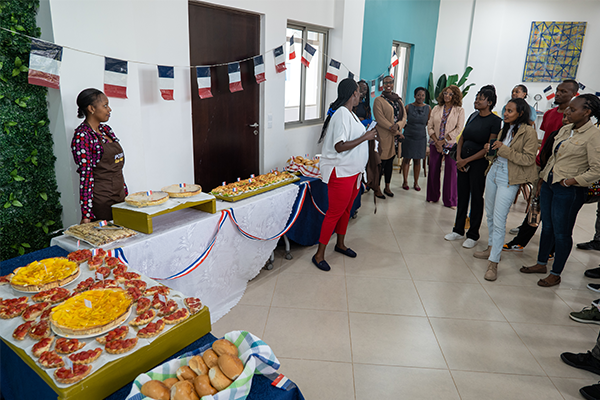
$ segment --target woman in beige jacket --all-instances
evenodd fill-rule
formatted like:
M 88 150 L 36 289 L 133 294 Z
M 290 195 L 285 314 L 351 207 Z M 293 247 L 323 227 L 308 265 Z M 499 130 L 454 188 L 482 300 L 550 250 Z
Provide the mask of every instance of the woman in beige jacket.
M 427 192 L 426 201 L 431 202 L 438 202 L 440 195 L 440 180 L 442 159 L 445 164 L 443 190 L 443 206 L 456 208 L 458 202 L 457 189 L 457 176 L 456 161 L 449 157 L 445 156 L 450 148 L 456 143 L 456 139 L 464 127 L 465 115 L 462 105 L 462 93 L 456 85 L 451 85 L 444 89 L 437 99 L 438 103 L 431 112 L 427 127 L 430 138 L 430 147 L 429 172 L 427 183 Z
M 385 186 L 384 193 L 391 197 L 395 196 L 390 189 L 390 185 L 393 167 L 393 162 L 396 155 L 395 142 L 395 137 L 403 138 L 401 132 L 406 123 L 406 116 L 405 107 L 399 96 L 393 92 L 394 79 L 390 76 L 386 76 L 383 80 L 383 90 L 382 95 L 374 100 L 373 109 L 373 115 L 377 123 L 377 131 L 380 139 L 382 168 L 382 173 L 385 178 Z M 385 199 L 382 193 L 374 193 L 379 198 Z

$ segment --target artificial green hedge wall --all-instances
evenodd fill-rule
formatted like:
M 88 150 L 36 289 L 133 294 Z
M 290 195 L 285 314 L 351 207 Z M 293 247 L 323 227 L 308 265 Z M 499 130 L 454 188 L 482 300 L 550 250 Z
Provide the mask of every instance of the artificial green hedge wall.
M 40 30 L 36 24 L 36 15 L 40 0 L 0 0 L 0 26 L 13 32 L 0 30 L 0 261 L 32 251 L 47 247 L 50 240 L 50 232 L 60 228 L 62 208 L 59 201 L 54 166 L 53 142 L 49 127 L 48 113 L 46 96 L 47 88 L 28 84 L 27 76 L 30 46 L 30 39 L 18 34 L 20 33 L 33 37 L 40 37 Z

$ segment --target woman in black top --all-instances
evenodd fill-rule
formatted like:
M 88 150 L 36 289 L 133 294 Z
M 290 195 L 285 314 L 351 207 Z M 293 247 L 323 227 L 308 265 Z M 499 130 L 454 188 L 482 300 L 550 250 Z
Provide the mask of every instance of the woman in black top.
M 369 89 L 367 84 L 365 80 L 358 81 L 358 84 L 360 97 L 360 101 L 358 105 L 354 107 L 353 111 L 366 128 L 372 121 Z
M 480 236 L 479 231 L 483 215 L 484 206 L 485 172 L 489 164 L 485 156 L 484 145 L 492 139 L 496 138 L 501 128 L 502 119 L 491 112 L 497 101 L 494 85 L 488 85 L 481 88 L 476 97 L 474 107 L 477 111 L 470 116 L 457 145 L 457 157 L 456 164 L 458 171 L 457 181 L 458 205 L 453 232 L 445 236 L 445 240 L 457 240 L 464 239 L 466 217 L 469 209 L 469 198 L 471 202 L 470 227 L 467 233 L 467 238 L 463 243 L 463 247 L 470 248 L 475 246 Z

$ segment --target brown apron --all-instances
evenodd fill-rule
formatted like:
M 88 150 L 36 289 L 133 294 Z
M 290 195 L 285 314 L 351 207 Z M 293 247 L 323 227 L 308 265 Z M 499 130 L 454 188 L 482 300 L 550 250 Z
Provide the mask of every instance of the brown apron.
M 124 152 L 119 142 L 103 143 L 104 154 L 94 169 L 94 186 L 93 207 L 92 211 L 95 216 L 96 220 L 113 220 L 111 205 L 118 203 L 123 202 L 125 198 L 124 179 L 122 172 L 124 164 Z

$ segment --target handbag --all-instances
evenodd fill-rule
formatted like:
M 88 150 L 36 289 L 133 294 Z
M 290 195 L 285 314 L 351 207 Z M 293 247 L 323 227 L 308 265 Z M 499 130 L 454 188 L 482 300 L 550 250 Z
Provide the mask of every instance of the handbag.
M 587 191 L 585 203 L 594 203 L 599 201 L 600 199 L 600 181 L 598 181 L 589 186 Z
M 457 151 L 457 143 L 454 143 L 452 147 L 450 148 L 445 148 L 443 153 L 451 158 L 455 161 L 456 161 Z

